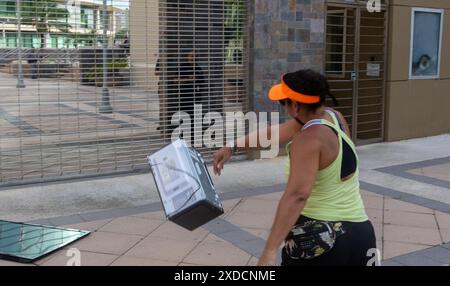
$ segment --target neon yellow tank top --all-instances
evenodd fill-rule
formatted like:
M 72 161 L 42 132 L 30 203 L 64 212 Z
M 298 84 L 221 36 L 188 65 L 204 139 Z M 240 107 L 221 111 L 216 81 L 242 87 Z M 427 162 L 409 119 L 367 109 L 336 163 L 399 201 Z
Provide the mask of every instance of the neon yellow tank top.
M 329 114 L 333 117 L 334 124 L 324 119 L 318 120 L 319 124 L 326 125 L 332 128 L 337 132 L 340 146 L 339 153 L 335 161 L 326 168 L 318 172 L 312 192 L 305 205 L 302 215 L 313 219 L 327 221 L 336 221 L 363 222 L 369 220 L 360 194 L 359 173 L 359 167 L 351 179 L 344 181 L 341 180 L 341 168 L 343 152 L 342 145 L 342 140 L 345 140 L 356 154 L 355 146 L 346 133 L 342 131 L 337 122 L 337 119 L 333 112 Z M 286 165 L 286 173 L 289 177 L 290 169 L 289 160 Z M 290 142 L 287 147 L 287 153 L 289 153 Z M 357 166 L 359 166 L 359 160 L 357 159 Z

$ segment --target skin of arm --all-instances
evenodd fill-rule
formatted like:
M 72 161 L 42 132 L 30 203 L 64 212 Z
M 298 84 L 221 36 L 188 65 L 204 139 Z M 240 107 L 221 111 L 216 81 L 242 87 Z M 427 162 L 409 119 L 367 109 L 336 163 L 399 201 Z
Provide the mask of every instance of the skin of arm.
M 300 131 L 301 127 L 294 119 L 292 119 L 282 124 L 278 125 L 279 133 L 279 144 L 282 145 L 292 141 L 293 136 Z M 267 137 L 270 141 L 271 137 L 271 131 L 272 127 L 271 126 L 264 128 L 252 132 L 247 135 L 237 139 L 236 141 L 238 148 L 249 148 L 251 142 L 257 142 L 257 148 L 260 148 L 259 134 L 263 133 L 267 133 Z M 252 141 L 249 139 L 253 139 Z
M 275 130 L 279 129 L 279 145 L 285 144 L 293 140 L 294 135 L 298 133 L 301 129 L 301 125 L 297 123 L 296 119 L 293 119 L 281 124 Z M 226 161 L 232 156 L 233 150 L 232 146 L 229 143 L 215 153 L 213 157 L 213 168 L 215 174 L 220 175 Z M 251 142 L 258 142 L 257 148 L 260 148 L 259 139 L 259 134 L 264 134 L 264 132 L 268 135 L 267 137 L 270 141 L 271 137 L 271 132 L 272 126 L 260 129 L 253 132 L 236 140 L 237 149 L 244 148 L 249 148 Z
M 279 144 L 282 145 L 292 141 L 294 135 L 300 131 L 301 127 L 295 119 L 291 119 L 282 124 L 278 125 L 279 129 Z M 270 141 L 271 137 L 271 126 L 264 128 L 252 132 L 247 135 L 237 139 L 236 141 L 238 148 L 249 148 L 250 143 L 250 139 L 253 139 L 253 142 L 258 142 L 257 148 L 261 148 L 258 140 L 260 133 L 267 133 L 268 135 L 267 137 Z M 351 138 L 349 127 L 345 119 L 341 113 L 335 110 L 334 111 L 338 116 L 340 120 L 343 124 L 347 135 Z
M 267 241 L 266 246 L 260 259 L 258 265 L 263 266 L 274 265 L 277 253 L 284 240 L 298 219 L 310 195 L 319 169 L 320 149 L 320 142 L 312 134 L 311 130 L 306 131 L 295 135 L 291 148 L 291 158 L 290 156 L 291 171 L 286 189 L 279 203 L 276 213 L 271 232 Z

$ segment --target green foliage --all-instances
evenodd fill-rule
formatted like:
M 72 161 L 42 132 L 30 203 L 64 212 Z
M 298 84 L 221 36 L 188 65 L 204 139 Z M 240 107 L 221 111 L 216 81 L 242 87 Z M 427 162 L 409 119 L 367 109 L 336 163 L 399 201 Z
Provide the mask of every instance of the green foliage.
M 80 34 L 72 34 L 72 36 L 75 47 L 87 46 L 96 47 L 100 45 L 101 45 L 101 36 L 97 34 L 95 29 L 91 29 L 88 33 Z
M 245 4 L 245 0 L 225 0 L 225 39 L 227 43 L 226 54 L 226 63 L 242 63 L 243 44 L 243 40 L 245 24 L 246 15 Z
M 241 0 L 225 0 L 225 23 L 226 36 L 228 40 L 239 40 L 243 35 L 243 29 L 245 22 L 245 1 Z
M 124 39 L 128 38 L 129 32 L 127 29 L 122 29 L 118 31 L 115 36 L 115 39 Z
M 127 58 L 123 58 L 115 57 L 112 61 L 107 64 L 108 78 L 114 80 L 115 77 L 117 77 L 120 70 L 129 66 L 129 62 Z M 96 67 L 95 67 L 85 74 L 85 78 L 90 82 L 94 83 L 98 86 L 101 86 L 103 82 L 103 67 L 104 66 L 100 65 Z

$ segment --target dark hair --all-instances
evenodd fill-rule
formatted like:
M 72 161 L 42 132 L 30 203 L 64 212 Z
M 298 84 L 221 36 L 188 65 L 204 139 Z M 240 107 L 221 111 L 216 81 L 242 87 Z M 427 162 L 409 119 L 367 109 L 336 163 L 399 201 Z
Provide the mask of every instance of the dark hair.
M 320 107 L 325 104 L 327 96 L 331 97 L 335 106 L 339 105 L 336 99 L 331 93 L 330 87 L 326 77 L 323 75 L 315 71 L 310 69 L 300 70 L 292 73 L 284 74 L 283 81 L 293 90 L 299 92 L 306 95 L 316 96 L 320 96 L 320 102 L 312 104 L 299 103 L 304 105 L 309 111 L 314 112 Z

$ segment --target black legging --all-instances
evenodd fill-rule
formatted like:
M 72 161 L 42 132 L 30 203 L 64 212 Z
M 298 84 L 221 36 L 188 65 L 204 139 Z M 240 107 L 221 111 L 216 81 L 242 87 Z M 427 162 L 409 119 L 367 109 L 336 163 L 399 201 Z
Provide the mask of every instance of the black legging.
M 368 250 L 376 248 L 376 239 L 374 229 L 372 224 L 369 220 L 365 222 L 356 223 L 346 222 L 344 223 L 345 233 L 336 239 L 336 242 L 333 248 L 328 252 L 316 258 L 308 260 L 295 260 L 286 255 L 284 247 L 282 250 L 282 266 L 336 266 L 340 265 L 359 266 L 367 266 L 368 261 L 373 258 L 373 254 L 368 254 Z

